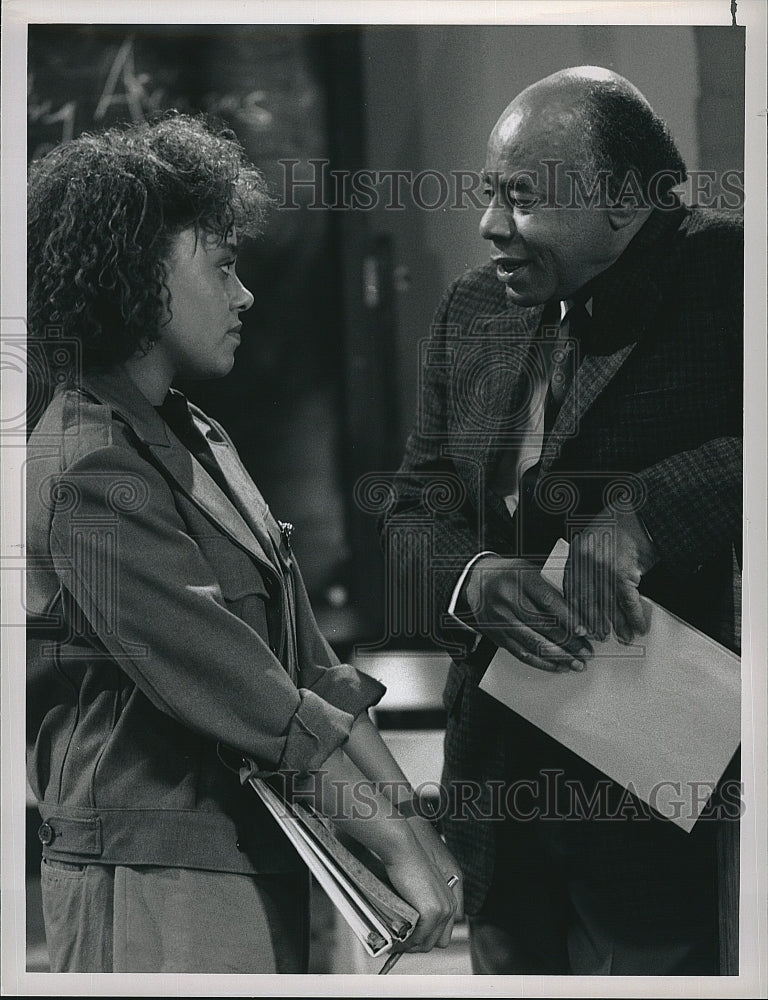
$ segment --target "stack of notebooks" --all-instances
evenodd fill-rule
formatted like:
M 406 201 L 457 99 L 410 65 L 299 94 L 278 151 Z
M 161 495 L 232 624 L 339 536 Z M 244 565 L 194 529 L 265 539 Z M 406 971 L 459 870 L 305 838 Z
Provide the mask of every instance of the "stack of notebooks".
M 398 895 L 392 889 L 375 870 L 375 860 L 373 856 L 365 862 L 342 843 L 329 821 L 301 803 L 289 801 L 264 778 L 249 775 L 248 782 L 294 846 L 316 880 L 342 915 L 369 955 L 374 957 L 389 953 L 395 944 L 406 940 L 414 929 L 419 913 Z

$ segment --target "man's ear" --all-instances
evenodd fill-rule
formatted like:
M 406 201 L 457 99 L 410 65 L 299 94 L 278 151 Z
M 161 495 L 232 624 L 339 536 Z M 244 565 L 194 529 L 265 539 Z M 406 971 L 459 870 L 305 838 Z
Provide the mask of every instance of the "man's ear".
M 630 203 L 614 204 L 606 209 L 609 224 L 613 230 L 619 231 L 628 227 L 639 229 L 651 213 L 650 207 L 643 207 Z

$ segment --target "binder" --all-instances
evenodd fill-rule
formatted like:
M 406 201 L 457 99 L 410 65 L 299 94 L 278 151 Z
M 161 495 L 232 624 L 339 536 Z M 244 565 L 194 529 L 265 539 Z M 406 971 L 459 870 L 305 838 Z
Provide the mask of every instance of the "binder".
M 289 801 L 264 778 L 251 774 L 246 779 L 295 848 L 319 884 L 360 941 L 368 954 L 375 957 L 391 952 L 394 944 L 405 941 L 411 934 L 418 919 L 418 912 L 397 894 L 373 869 L 373 855 L 367 864 L 343 844 L 327 820 L 302 803 Z

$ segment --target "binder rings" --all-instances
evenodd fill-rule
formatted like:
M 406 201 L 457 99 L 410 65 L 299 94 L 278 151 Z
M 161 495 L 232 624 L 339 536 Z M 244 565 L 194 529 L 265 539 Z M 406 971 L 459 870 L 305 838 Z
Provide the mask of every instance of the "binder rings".
M 390 952 L 395 943 L 405 941 L 414 929 L 419 913 L 398 895 L 365 863 L 343 844 L 327 821 L 303 804 L 289 801 L 264 778 L 251 775 L 246 779 L 293 845 L 317 881 L 349 925 L 369 955 L 375 957 Z

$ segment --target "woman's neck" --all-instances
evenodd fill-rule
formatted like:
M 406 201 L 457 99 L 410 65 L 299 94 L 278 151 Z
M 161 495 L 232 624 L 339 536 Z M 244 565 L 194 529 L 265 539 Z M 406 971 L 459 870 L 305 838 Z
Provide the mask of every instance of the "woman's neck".
M 174 374 L 169 365 L 165 363 L 161 353 L 151 350 L 147 355 L 135 355 L 124 363 L 124 367 L 128 375 L 150 402 L 156 406 L 162 404 L 167 394 L 173 380 Z

